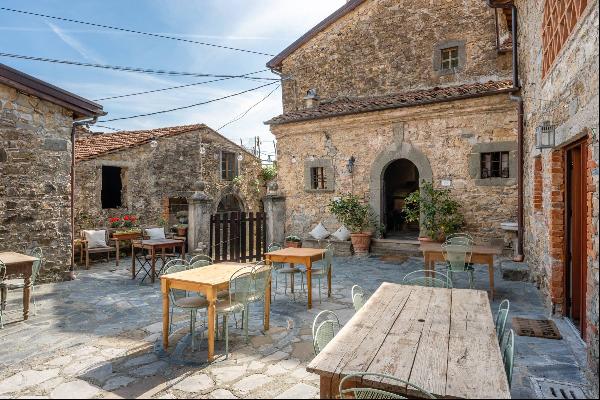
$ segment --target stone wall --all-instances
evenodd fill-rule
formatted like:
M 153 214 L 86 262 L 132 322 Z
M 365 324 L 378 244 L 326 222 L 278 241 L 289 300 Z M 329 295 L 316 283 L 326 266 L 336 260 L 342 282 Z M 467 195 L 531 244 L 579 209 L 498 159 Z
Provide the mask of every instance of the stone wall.
M 599 305 L 598 288 L 598 218 L 599 214 L 598 197 L 598 125 L 599 94 L 598 87 L 598 0 L 590 0 L 585 11 L 545 77 L 542 78 L 542 39 L 543 8 L 538 1 L 530 0 L 516 0 L 519 13 L 519 54 L 525 111 L 525 244 L 526 258 L 536 279 L 546 294 L 549 304 L 559 314 L 564 311 L 564 160 L 564 146 L 581 139 L 586 141 L 588 151 L 587 174 L 587 329 L 585 333 L 589 356 L 589 371 L 597 393 L 598 377 L 598 309 Z M 556 126 L 556 145 L 554 149 L 538 150 L 535 146 L 535 129 L 544 121 L 549 121 Z M 535 173 L 536 159 L 542 170 Z M 542 202 L 534 200 L 540 198 L 540 190 Z
M 105 154 L 90 160 L 76 162 L 75 188 L 76 232 L 87 228 L 108 226 L 108 217 L 121 217 L 126 214 L 138 215 L 140 224 L 146 226 L 158 225 L 162 219 L 169 220 L 169 198 L 184 198 L 189 200 L 194 191 L 194 185 L 201 180 L 206 183 L 206 193 L 214 199 L 214 212 L 223 195 L 233 192 L 241 200 L 245 211 L 259 211 L 261 207 L 261 197 L 264 191 L 262 182 L 258 181 L 261 165 L 260 160 L 209 129 L 205 129 L 158 139 L 158 146 L 153 149 L 149 143 L 109 154 Z M 116 209 L 101 209 L 102 165 L 122 167 L 124 172 L 123 207 Z M 237 189 L 232 186 L 231 182 L 222 180 L 220 173 L 220 150 L 243 154 L 239 170 L 242 181 Z M 201 142 L 205 149 L 205 155 L 201 154 Z
M 480 184 L 472 175 L 469 166 L 473 151 L 482 144 L 498 144 L 502 146 L 516 141 L 516 107 L 506 94 L 473 99 L 309 121 L 270 126 L 277 139 L 279 167 L 278 184 L 286 198 L 286 233 L 304 236 L 321 220 L 331 233 L 340 226 L 327 210 L 327 205 L 332 198 L 350 191 L 370 202 L 379 213 L 380 184 L 383 170 L 393 159 L 407 158 L 417 165 L 421 179 L 432 179 L 436 187 L 440 187 L 442 179 L 451 181 L 452 196 L 460 202 L 467 221 L 466 229 L 478 237 L 491 240 L 504 237 L 499 223 L 516 219 L 517 206 L 516 181 L 512 178 L 497 186 Z M 313 159 L 327 159 L 333 164 L 333 190 L 324 192 L 306 191 L 304 181 L 304 164 Z M 353 174 L 347 172 L 346 165 L 351 156 L 357 158 Z
M 37 246 L 42 248 L 47 261 L 40 277 L 40 281 L 50 281 L 59 280 L 71 264 L 71 253 L 72 249 L 70 216 L 71 182 L 71 137 L 72 113 L 59 106 L 19 92 L 13 88 L 0 84 L 0 251 L 26 252 Z
M 424 2 L 420 0 L 369 0 L 331 25 L 297 50 L 282 62 L 282 73 L 292 78 L 283 82 L 283 103 L 285 112 L 303 107 L 302 99 L 309 88 L 316 88 L 321 98 L 333 98 L 343 96 L 367 96 L 394 93 L 408 89 L 460 83 L 483 80 L 497 80 L 511 78 L 510 54 L 497 55 L 494 12 L 481 0 L 448 1 L 444 0 L 433 0 Z M 455 45 L 459 47 L 460 64 L 456 71 L 450 73 L 439 70 L 439 48 Z M 506 35 L 506 23 L 500 24 L 501 34 Z

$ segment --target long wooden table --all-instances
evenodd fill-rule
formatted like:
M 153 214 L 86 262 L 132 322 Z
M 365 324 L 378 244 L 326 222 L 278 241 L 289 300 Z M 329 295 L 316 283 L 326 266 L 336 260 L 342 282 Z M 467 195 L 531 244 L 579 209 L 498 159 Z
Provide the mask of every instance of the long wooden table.
M 309 248 L 293 248 L 292 247 L 270 252 L 264 254 L 266 262 L 270 264 L 278 262 L 285 263 L 289 263 L 292 268 L 296 264 L 300 264 L 306 266 L 307 286 L 308 295 L 307 304 L 308 309 L 312 309 L 312 264 L 317 261 L 323 260 L 325 255 L 325 249 Z M 331 268 L 330 268 L 327 276 L 328 286 L 328 297 L 331 297 Z
M 135 279 L 136 273 L 135 263 L 137 258 L 136 255 L 136 249 L 149 250 L 151 259 L 150 261 L 151 265 L 151 282 L 154 283 L 156 275 L 156 257 L 160 249 L 162 260 L 164 266 L 165 260 L 165 255 L 166 249 L 172 249 L 178 247 L 180 248 L 180 257 L 185 259 L 185 242 L 181 240 L 167 239 L 147 239 L 143 240 L 132 240 L 132 264 L 131 269 L 132 275 L 132 279 Z
M 217 292 L 224 290 L 228 290 L 230 279 L 234 273 L 249 264 L 231 263 L 219 263 L 204 267 L 161 276 L 161 288 L 163 303 L 163 347 L 167 350 L 169 343 L 169 298 L 168 294 L 170 289 L 179 289 L 194 292 L 204 293 L 209 303 L 208 310 L 208 361 L 212 362 L 214 358 L 215 314 L 215 307 L 217 299 Z M 270 312 L 271 284 L 270 280 L 265 289 L 264 324 L 264 329 L 268 331 L 270 323 Z
M 306 371 L 320 375 L 321 398 L 336 398 L 341 378 L 353 372 L 361 371 L 387 374 L 410 382 L 423 388 L 438 398 L 510 398 L 510 391 L 502 360 L 487 294 L 483 291 L 464 289 L 446 289 L 383 283 L 368 301 L 341 330 L 338 334 L 308 366 Z M 417 397 L 419 393 L 391 383 L 374 378 L 365 378 L 356 385 L 378 388 Z
M 33 265 L 34 262 L 39 259 L 31 256 L 13 252 L 2 252 L 0 255 L 0 260 L 6 265 L 7 271 L 6 276 L 17 275 L 22 275 L 24 280 L 23 295 L 23 316 L 24 320 L 28 320 L 29 315 L 31 288 L 31 280 Z M 3 304 L 7 299 L 2 299 Z
M 481 245 L 473 245 L 472 250 L 471 263 L 476 264 L 487 264 L 488 266 L 490 292 L 491 298 L 493 301 L 495 295 L 494 282 L 494 257 L 502 254 L 502 248 L 498 247 Z M 435 262 L 445 262 L 441 243 L 432 242 L 430 243 L 424 243 L 420 245 L 420 249 L 423 253 L 425 261 L 425 269 L 430 271 L 435 269 Z

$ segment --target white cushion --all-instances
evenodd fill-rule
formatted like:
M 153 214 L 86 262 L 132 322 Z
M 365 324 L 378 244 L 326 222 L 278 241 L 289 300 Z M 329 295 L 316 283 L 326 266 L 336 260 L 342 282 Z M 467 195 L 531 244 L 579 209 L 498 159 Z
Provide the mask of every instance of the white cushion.
M 344 226 L 342 225 L 336 232 L 332 234 L 333 237 L 338 240 L 342 241 L 346 241 L 350 239 L 351 232 Z
M 165 235 L 164 228 L 153 228 L 149 229 L 146 229 L 145 231 L 150 240 L 159 239 L 166 239 Z
M 319 223 L 310 233 L 309 231 L 309 235 L 318 240 L 321 240 L 326 238 L 330 236 L 330 232 L 324 227 L 322 223 Z
M 106 240 L 106 230 L 85 230 L 84 233 L 88 248 L 92 249 L 99 248 L 108 247 Z

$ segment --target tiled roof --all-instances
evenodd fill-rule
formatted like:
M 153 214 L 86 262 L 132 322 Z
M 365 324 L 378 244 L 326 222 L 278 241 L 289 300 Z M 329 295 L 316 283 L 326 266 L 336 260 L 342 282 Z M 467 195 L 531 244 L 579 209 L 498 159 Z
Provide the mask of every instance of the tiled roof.
M 149 130 L 135 131 L 125 131 L 113 133 L 88 135 L 76 138 L 75 145 L 75 160 L 87 160 L 109 153 L 146 144 L 155 139 L 174 136 L 184 133 L 206 128 L 208 127 L 203 124 L 188 125 L 162 128 Z
M 473 97 L 477 97 L 513 91 L 512 81 L 506 80 L 504 81 L 491 81 L 484 83 L 473 83 L 448 87 L 440 87 L 372 97 L 342 98 L 329 101 L 322 101 L 317 107 L 288 112 L 273 118 L 264 123 L 270 125 L 281 124 L 316 119 L 398 108 L 422 105 L 432 103 L 443 102 Z

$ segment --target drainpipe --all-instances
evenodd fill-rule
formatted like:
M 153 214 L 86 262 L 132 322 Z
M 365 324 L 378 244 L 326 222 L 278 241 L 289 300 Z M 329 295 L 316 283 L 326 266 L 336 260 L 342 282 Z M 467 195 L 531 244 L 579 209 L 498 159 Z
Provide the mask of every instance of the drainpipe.
M 517 152 L 518 176 L 518 205 L 517 218 L 518 230 L 517 253 L 513 261 L 522 262 L 524 259 L 524 186 L 524 170 L 524 107 L 523 100 L 520 94 L 511 94 L 509 98 L 517 103 L 518 113 L 518 148 Z M 517 36 L 518 30 L 517 13 L 517 9 L 515 5 L 511 3 L 499 3 L 494 0 L 485 0 L 488 6 L 495 9 L 510 9 L 512 22 L 511 26 L 512 44 L 512 56 L 513 88 L 515 91 L 520 91 L 519 73 L 518 56 L 518 43 Z M 497 34 L 497 46 L 498 44 L 498 32 Z

